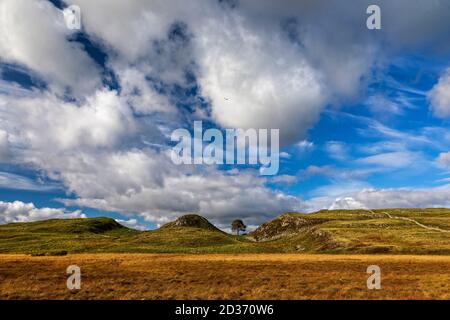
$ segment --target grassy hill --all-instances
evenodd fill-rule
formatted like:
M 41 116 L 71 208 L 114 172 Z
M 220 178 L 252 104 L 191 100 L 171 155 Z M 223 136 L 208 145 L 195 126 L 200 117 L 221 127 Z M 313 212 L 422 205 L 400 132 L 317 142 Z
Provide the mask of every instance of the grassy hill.
M 14 253 L 19 252 L 39 255 L 44 254 L 54 255 L 63 254 L 64 251 L 71 252 L 84 252 L 107 251 L 112 246 L 119 246 L 128 241 L 140 232 L 129 229 L 121 225 L 114 220 L 109 218 L 93 218 L 91 219 L 57 219 L 26 223 L 14 223 L 0 226 L 0 253 Z
M 382 210 L 338 210 L 330 211 L 326 210 L 311 214 L 286 213 L 264 224 L 252 233 L 253 237 L 260 241 L 278 242 L 287 245 L 296 245 L 297 250 L 313 252 L 331 252 L 342 253 L 346 252 L 363 253 L 385 253 L 450 254 L 450 209 L 384 209 Z
M 450 254 L 450 209 L 386 209 L 384 210 L 348 210 L 320 211 L 312 214 L 286 213 L 264 224 L 248 235 L 237 237 L 223 232 L 198 215 L 186 215 L 156 230 L 143 232 L 129 229 L 108 218 L 98 218 L 63 220 L 53 220 L 25 223 L 17 223 L 0 226 L 0 253 L 24 253 L 38 255 L 62 255 L 68 253 L 95 252 L 217 253 L 298 252 L 337 253 L 353 253 Z

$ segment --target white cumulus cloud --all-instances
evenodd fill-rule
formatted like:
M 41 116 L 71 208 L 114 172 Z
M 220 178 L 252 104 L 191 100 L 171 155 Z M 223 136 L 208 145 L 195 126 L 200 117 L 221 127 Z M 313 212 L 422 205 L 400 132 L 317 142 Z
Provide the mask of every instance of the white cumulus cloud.
M 309 211 L 314 211 L 322 209 L 346 209 L 369 208 L 375 209 L 378 208 L 416 208 L 439 207 L 450 207 L 450 185 L 443 186 L 430 188 L 400 188 L 382 189 L 368 188 L 353 192 L 342 192 L 340 196 L 325 196 L 313 198 L 308 200 L 303 203 L 305 209 Z
M 29 90 L 0 81 L 0 160 L 29 167 L 61 183 L 76 199 L 61 199 L 64 203 L 120 212 L 128 215 L 130 226 L 136 215 L 150 222 L 164 223 L 183 213 L 198 212 L 216 222 L 225 223 L 234 218 L 244 218 L 248 224 L 255 225 L 285 210 L 298 210 L 312 203 L 302 204 L 299 198 L 267 187 L 267 181 L 248 169 L 232 174 L 212 168 L 187 168 L 173 165 L 166 153 L 168 133 L 172 127 L 186 127 L 192 125 L 192 118 L 200 114 L 218 126 L 252 128 L 280 128 L 283 144 L 298 142 L 313 125 L 326 106 L 357 97 L 374 67 L 389 54 L 389 50 L 380 55 L 379 44 L 404 43 L 410 45 L 441 43 L 450 28 L 446 1 L 425 1 L 410 9 L 409 1 L 382 1 L 384 23 L 389 26 L 375 36 L 363 26 L 368 0 L 346 5 L 339 1 L 282 1 L 281 5 L 272 1 L 190 1 L 188 6 L 183 0 L 128 1 L 116 0 L 66 0 L 65 4 L 76 4 L 81 7 L 84 32 L 107 54 L 106 66 L 117 78 L 119 89 L 111 90 L 102 87 L 101 70 L 78 42 L 69 40 L 71 32 L 65 27 L 61 11 L 46 0 L 1 0 L 0 5 L 0 61 L 18 65 L 43 79 L 49 87 Z M 444 204 L 448 198 L 447 189 L 421 190 L 428 197 L 421 197 L 418 190 L 385 190 L 381 189 L 321 198 L 319 206 L 331 207 L 338 197 L 349 197 L 369 207 Z M 40 209 L 20 202 L 16 205 L 2 203 L 11 221 L 70 214 L 61 209 Z M 445 73 L 429 96 L 438 116 L 447 116 L 447 77 Z M 198 95 L 180 103 L 196 110 L 188 116 L 168 92 L 173 87 L 191 92 L 198 90 Z M 385 153 L 363 159 L 367 165 L 388 164 L 403 158 L 403 153 Z M 346 161 L 350 156 L 346 144 L 332 141 L 327 147 L 331 157 Z M 380 125 L 377 129 L 381 133 L 403 139 L 405 135 Z M 73 101 L 64 96 L 68 90 L 79 98 Z M 331 169 L 310 167 L 311 174 Z M 277 181 L 294 181 L 286 175 Z M 208 105 L 200 109 L 199 100 Z M 17 178 L 3 175 L 3 180 Z
M 345 197 L 343 198 L 338 198 L 333 202 L 329 208 L 329 210 L 336 210 L 343 209 L 347 210 L 356 209 L 366 208 L 363 204 L 356 200 L 351 197 Z
M 26 203 L 19 201 L 10 202 L 6 202 L 0 201 L 0 224 L 4 224 L 18 222 L 29 222 L 41 220 L 54 219 L 86 218 L 86 216 L 79 210 L 71 212 L 67 212 L 65 209 L 45 208 L 36 208 L 33 203 Z
M 428 94 L 428 97 L 430 101 L 432 111 L 434 115 L 440 118 L 446 118 L 450 117 L 450 69 L 448 69 L 440 78 L 438 82 L 432 89 Z
M 49 1 L 37 0 L 1 0 L 0 5 L 0 59 L 8 62 L 21 64 L 37 73 L 48 83 L 50 88 L 62 94 L 68 89 L 76 95 L 81 96 L 91 92 L 101 84 L 100 70 L 79 44 L 66 40 L 69 32 L 65 25 L 62 11 L 53 6 Z
M 443 152 L 445 153 L 440 153 L 436 160 L 438 164 L 444 167 L 449 168 L 450 168 L 450 152 Z

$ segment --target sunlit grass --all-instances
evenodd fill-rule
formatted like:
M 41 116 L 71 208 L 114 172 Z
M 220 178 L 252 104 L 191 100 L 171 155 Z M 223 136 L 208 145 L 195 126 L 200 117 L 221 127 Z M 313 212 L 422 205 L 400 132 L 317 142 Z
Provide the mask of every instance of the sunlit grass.
M 60 257 L 32 257 L 24 255 L 0 255 L 0 299 L 450 299 L 450 257 L 443 256 L 379 255 L 322 255 L 300 254 L 238 254 L 234 255 L 212 254 L 197 255 L 161 254 L 79 254 Z M 72 264 L 80 265 L 82 276 L 81 290 L 72 292 L 66 288 L 66 267 Z M 366 284 L 367 276 L 366 269 L 371 263 L 381 266 L 382 290 L 368 290 Z

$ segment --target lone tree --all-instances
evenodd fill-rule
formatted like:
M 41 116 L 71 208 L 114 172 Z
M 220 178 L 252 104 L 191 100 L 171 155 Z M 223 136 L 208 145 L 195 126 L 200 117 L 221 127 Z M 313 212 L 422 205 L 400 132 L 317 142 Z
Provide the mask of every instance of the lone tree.
M 246 228 L 246 226 L 243 222 L 242 220 L 238 219 L 236 220 L 234 220 L 231 225 L 232 229 L 233 232 L 237 232 L 236 233 L 239 237 L 239 232 L 241 231 L 245 232 Z

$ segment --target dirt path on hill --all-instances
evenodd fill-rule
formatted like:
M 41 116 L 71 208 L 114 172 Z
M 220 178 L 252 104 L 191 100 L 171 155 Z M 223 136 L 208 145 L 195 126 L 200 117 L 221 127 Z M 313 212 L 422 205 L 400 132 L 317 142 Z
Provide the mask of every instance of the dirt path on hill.
M 414 223 L 419 226 L 425 229 L 435 231 L 441 232 L 448 233 L 450 232 L 450 230 L 447 230 L 441 229 L 437 227 L 433 227 L 425 225 L 413 219 L 405 217 L 394 216 L 387 212 L 382 211 L 381 213 L 386 215 L 388 218 L 393 219 L 397 219 L 407 221 Z M 369 209 L 363 209 L 370 212 L 371 214 L 376 215 L 376 214 L 373 210 Z

